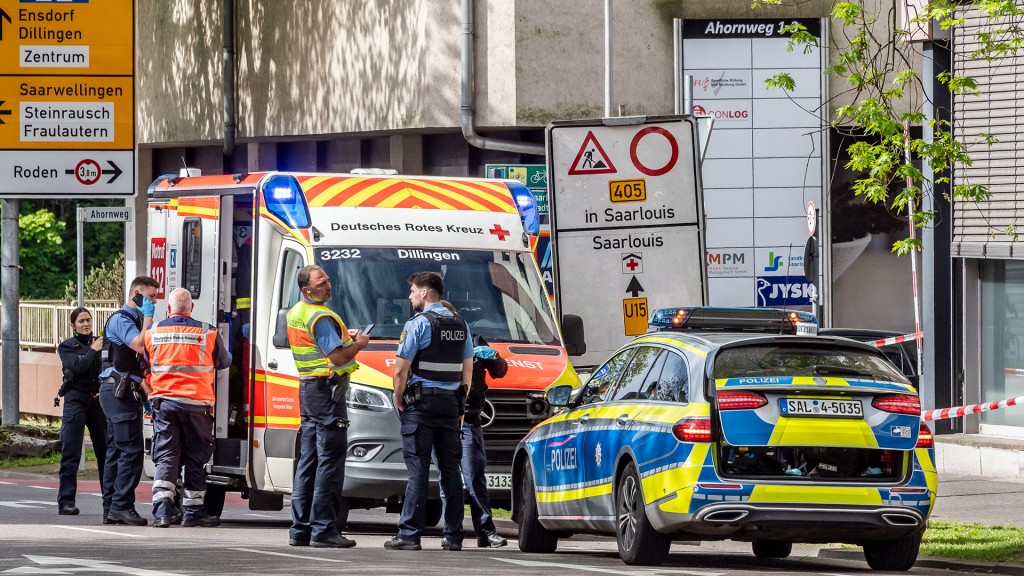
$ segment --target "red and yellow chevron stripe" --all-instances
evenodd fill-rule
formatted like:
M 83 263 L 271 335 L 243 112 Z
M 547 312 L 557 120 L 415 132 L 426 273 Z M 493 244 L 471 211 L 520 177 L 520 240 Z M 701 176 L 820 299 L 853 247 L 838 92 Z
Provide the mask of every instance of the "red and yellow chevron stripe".
M 440 180 L 375 177 L 302 176 L 297 177 L 311 208 L 322 207 L 426 208 L 432 209 L 518 213 L 513 198 L 507 188 L 500 183 L 468 180 Z
M 213 196 L 207 197 L 195 197 L 173 198 L 170 203 L 169 209 L 177 209 L 179 215 L 184 217 L 195 216 L 210 219 L 218 219 L 220 210 L 220 197 Z

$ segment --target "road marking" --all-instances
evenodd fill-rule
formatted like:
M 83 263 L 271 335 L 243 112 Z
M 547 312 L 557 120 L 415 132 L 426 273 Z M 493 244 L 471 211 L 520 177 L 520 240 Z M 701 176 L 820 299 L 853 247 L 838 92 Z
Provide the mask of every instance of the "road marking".
M 5 485 L 13 485 L 16 484 L 12 482 L 0 481 L 0 484 Z
M 248 516 L 263 518 L 278 519 L 283 518 L 283 515 L 272 515 L 266 514 L 250 513 L 246 513 L 247 517 Z
M 269 555 L 307 560 L 332 562 L 339 563 L 348 563 L 351 561 L 345 560 L 335 559 L 301 555 L 267 551 L 254 549 L 242 548 L 230 548 L 232 550 L 250 553 Z
M 45 556 L 23 555 L 30 561 L 43 566 L 50 566 L 51 568 L 44 568 L 33 566 L 25 566 L 4 571 L 3 573 L 24 574 L 68 574 L 78 572 L 97 572 L 105 574 L 126 574 L 136 576 L 174 576 L 167 572 L 122 566 L 115 562 L 99 560 L 76 558 L 66 558 Z M 61 565 L 69 565 L 75 568 L 52 568 Z
M 26 487 L 32 488 L 46 490 L 56 490 L 56 487 L 49 487 L 33 485 L 29 485 Z
M 0 501 L 0 506 L 15 508 L 36 508 L 40 506 L 57 506 L 56 502 L 24 500 L 19 500 L 17 501 Z
M 582 565 L 513 559 L 493 557 L 490 559 L 527 567 L 550 568 L 557 568 L 607 574 L 613 574 L 629 576 L 652 576 L 657 572 L 664 572 L 664 570 L 653 569 L 643 570 L 621 570 Z M 726 576 L 726 573 L 716 573 L 701 571 L 672 570 L 672 572 L 678 574 L 684 574 L 694 576 Z
M 134 538 L 145 538 L 148 536 L 142 535 L 108 530 L 94 529 L 73 526 L 61 525 L 49 525 L 52 527 L 89 532 L 119 536 Z

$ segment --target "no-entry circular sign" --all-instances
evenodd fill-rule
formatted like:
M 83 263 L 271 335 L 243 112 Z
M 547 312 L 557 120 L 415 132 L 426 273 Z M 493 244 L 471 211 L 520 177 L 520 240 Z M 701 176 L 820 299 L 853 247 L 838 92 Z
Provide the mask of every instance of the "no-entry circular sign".
M 816 209 L 812 201 L 808 201 L 806 211 L 807 221 L 807 225 L 810 237 L 814 235 L 816 228 L 817 218 Z
M 679 151 L 678 143 L 673 135 L 667 130 L 659 126 L 650 126 L 642 129 L 635 134 L 630 145 L 630 157 L 633 164 L 640 172 L 646 175 L 654 177 L 663 175 L 670 171 L 675 165 L 678 159 Z M 652 134 L 656 134 L 661 136 L 666 140 L 669 147 L 669 158 L 661 167 L 654 167 L 648 166 L 641 161 L 637 152 L 640 141 L 645 137 Z
M 76 179 L 83 185 L 92 185 L 99 181 L 101 174 L 101 169 L 98 162 L 90 159 L 83 159 L 76 165 L 75 172 Z

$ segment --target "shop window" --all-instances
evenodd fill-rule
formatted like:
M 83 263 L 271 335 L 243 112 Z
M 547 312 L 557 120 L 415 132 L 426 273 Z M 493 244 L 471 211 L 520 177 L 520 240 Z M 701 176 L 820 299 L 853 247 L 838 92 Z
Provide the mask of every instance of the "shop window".
M 983 260 L 981 264 L 981 311 L 980 325 L 981 345 L 977 352 L 980 357 L 981 373 L 981 401 L 990 402 L 1024 396 L 1024 319 L 1024 261 Z M 1024 427 L 1024 411 L 1011 408 L 982 413 L 980 419 L 981 425 Z

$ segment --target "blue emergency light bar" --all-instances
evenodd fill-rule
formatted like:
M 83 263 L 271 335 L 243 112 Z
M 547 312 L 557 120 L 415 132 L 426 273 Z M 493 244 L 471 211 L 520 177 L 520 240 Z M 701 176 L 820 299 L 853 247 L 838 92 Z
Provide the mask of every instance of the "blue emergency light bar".
M 311 221 L 307 203 L 303 192 L 298 182 L 294 176 L 280 174 L 276 174 L 267 179 L 262 188 L 264 204 L 268 211 L 283 222 L 296 229 L 309 227 Z
M 532 236 L 538 235 L 540 228 L 540 218 L 538 205 L 535 198 L 530 190 L 520 182 L 506 180 L 504 183 L 511 193 L 515 202 L 525 229 L 526 233 Z
M 714 330 L 745 331 L 805 335 L 813 335 L 817 333 L 818 322 L 814 314 L 808 312 L 773 308 L 705 307 L 678 307 L 655 309 L 649 322 L 650 331 L 685 330 Z

